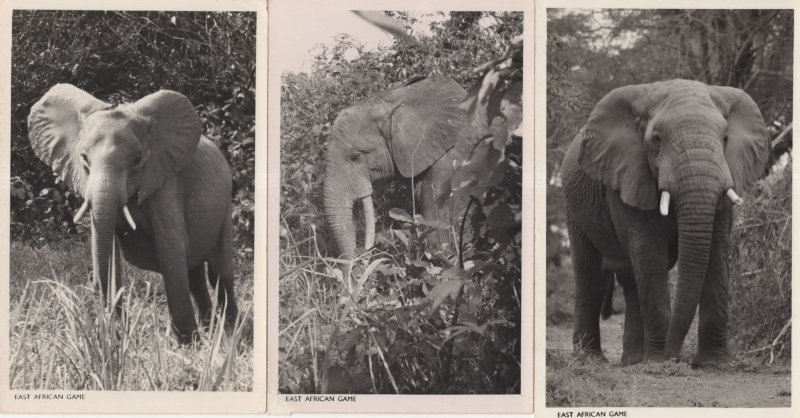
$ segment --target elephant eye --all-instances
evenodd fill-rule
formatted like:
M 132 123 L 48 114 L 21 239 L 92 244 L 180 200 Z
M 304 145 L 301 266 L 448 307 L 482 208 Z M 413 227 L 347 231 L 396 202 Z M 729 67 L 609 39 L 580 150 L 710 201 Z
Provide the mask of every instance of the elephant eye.
M 727 145 L 729 139 L 728 135 L 725 135 L 723 139 L 723 144 Z
M 350 160 L 354 162 L 356 162 L 360 160 L 361 154 L 359 153 L 352 153 L 350 156 Z
M 657 133 L 652 133 L 650 142 L 651 146 L 655 148 L 659 148 L 661 145 L 662 140 L 661 136 Z
M 89 166 L 88 157 L 86 153 L 81 153 L 81 161 L 84 166 L 88 169 Z
M 142 161 L 142 156 L 140 155 L 136 157 L 133 162 L 133 165 L 136 166 L 140 165 Z

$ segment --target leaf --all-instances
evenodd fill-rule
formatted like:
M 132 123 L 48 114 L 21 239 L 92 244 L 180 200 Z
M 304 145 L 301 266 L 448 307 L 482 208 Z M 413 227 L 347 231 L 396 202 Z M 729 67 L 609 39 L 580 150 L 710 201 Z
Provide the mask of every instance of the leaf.
M 355 328 L 347 332 L 347 333 L 340 337 L 337 343 L 339 352 L 342 353 L 347 351 L 358 342 L 358 338 L 362 335 L 359 328 Z
M 450 185 L 453 192 L 463 195 L 470 195 L 482 201 L 485 193 L 490 187 L 500 184 L 505 174 L 506 165 L 504 152 L 495 148 L 492 143 L 492 138 L 482 141 L 477 145 L 468 162 L 457 168 L 452 177 Z
M 419 214 L 417 217 L 417 224 L 426 226 L 437 229 L 449 229 L 451 225 L 445 222 L 438 220 L 428 220 L 424 218 Z
M 445 280 L 436 285 L 428 294 L 428 298 L 432 303 L 429 315 L 433 313 L 449 296 L 454 301 L 455 301 L 464 283 L 464 280 Z
M 451 267 L 443 272 L 441 276 L 444 279 L 469 279 L 469 273 L 463 269 L 456 267 Z
M 402 230 L 392 229 L 392 233 L 406 246 L 404 247 L 408 247 L 409 243 L 409 234 Z
M 413 37 L 406 33 L 405 29 L 402 24 L 396 20 L 380 12 L 363 10 L 361 11 L 353 11 L 353 13 L 379 28 L 388 32 L 399 39 L 412 45 L 421 46 L 421 44 Z
M 414 221 L 407 211 L 397 208 L 393 208 L 389 210 L 389 215 L 391 218 L 399 221 L 413 224 Z

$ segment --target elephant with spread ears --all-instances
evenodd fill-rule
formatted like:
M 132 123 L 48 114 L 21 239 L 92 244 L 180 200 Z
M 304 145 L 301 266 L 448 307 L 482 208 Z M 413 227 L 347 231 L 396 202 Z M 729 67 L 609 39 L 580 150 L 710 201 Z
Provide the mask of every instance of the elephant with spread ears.
M 456 167 L 469 156 L 470 146 L 467 133 L 481 122 L 468 120 L 466 111 L 461 106 L 467 94 L 454 80 L 439 76 L 415 80 L 379 93 L 359 102 L 340 112 L 333 124 L 328 144 L 324 184 L 324 212 L 340 254 L 344 258 L 352 258 L 356 247 L 356 231 L 353 219 L 354 204 L 359 201 L 363 204 L 365 248 L 373 247 L 375 237 L 375 215 L 372 198 L 374 183 L 396 176 L 414 181 L 415 195 L 419 197 L 415 208 L 426 220 L 451 227 L 438 229 L 428 236 L 427 244 L 455 252 L 453 227 L 465 210 L 468 201 L 463 197 L 451 196 L 450 179 Z
M 32 108 L 28 120 L 29 139 L 36 155 L 51 167 L 65 184 L 83 197 L 84 203 L 75 215 L 76 223 L 87 213 L 91 215 L 91 244 L 93 277 L 107 294 L 110 278 L 117 289 L 121 278 L 120 252 L 133 266 L 162 274 L 173 328 L 180 342 L 187 343 L 196 338 L 197 325 L 190 295 L 194 297 L 202 322 L 207 324 L 213 314 L 207 283 L 218 287 L 219 306 L 225 306 L 226 321 L 232 324 L 237 315 L 232 258 L 231 170 L 220 150 L 201 134 L 201 121 L 189 99 L 176 92 L 164 90 L 151 94 L 134 103 L 114 107 L 69 84 L 58 84 L 50 89 Z
M 727 347 L 728 297 L 728 259 L 734 205 L 743 203 L 739 196 L 763 174 L 772 150 L 766 128 L 757 104 L 744 91 L 729 87 L 711 86 L 695 81 L 675 80 L 617 88 L 600 100 L 566 152 L 561 171 L 576 287 L 573 342 L 576 350 L 601 356 L 599 317 L 609 277 L 615 276 L 625 292 L 625 315 L 622 364 L 677 358 L 699 305 L 698 347 L 691 363 L 696 366 L 726 366 L 732 359 Z M 671 306 L 668 272 L 677 263 L 679 272 Z

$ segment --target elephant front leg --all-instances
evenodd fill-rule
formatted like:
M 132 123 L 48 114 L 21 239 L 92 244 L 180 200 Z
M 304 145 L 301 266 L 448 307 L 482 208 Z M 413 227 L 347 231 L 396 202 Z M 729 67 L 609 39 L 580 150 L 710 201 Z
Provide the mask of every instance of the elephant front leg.
M 189 271 L 189 286 L 199 311 L 200 319 L 205 327 L 209 325 L 212 313 L 211 308 L 212 304 L 208 292 L 206 276 L 205 263 L 201 263 L 199 266 Z
M 718 211 L 715 222 L 708 268 L 699 306 L 698 351 L 691 364 L 698 367 L 719 366 L 731 362 L 732 358 L 727 348 L 728 297 L 728 264 L 727 257 L 729 249 L 730 232 L 732 225 L 732 210 L 729 206 Z
M 641 307 L 634 274 L 629 270 L 617 271 L 617 278 L 624 291 L 625 301 L 625 320 L 623 342 L 623 353 L 621 359 L 621 366 L 630 365 L 639 363 L 643 361 L 645 352 L 645 338 Z
M 665 345 L 669 322 L 670 313 L 668 276 L 669 268 L 668 248 L 665 240 L 659 239 L 664 235 L 659 232 L 650 231 L 634 238 L 631 242 L 631 261 L 635 278 L 635 284 L 639 306 L 645 345 L 644 361 L 653 360 L 659 361 L 665 359 Z M 635 304 L 635 299 L 631 294 L 631 303 Z M 626 306 L 626 321 L 629 316 Z M 626 288 L 626 305 L 628 300 Z M 637 314 L 631 317 L 636 318 Z
M 156 254 L 158 261 L 159 271 L 163 276 L 168 305 L 172 321 L 172 327 L 181 343 L 186 344 L 190 343 L 197 338 L 197 325 L 190 294 L 188 262 L 188 240 L 185 230 L 183 213 L 179 199 L 165 199 L 152 202 L 151 212 L 159 215 L 152 217 Z
M 574 274 L 576 293 L 574 304 L 574 317 L 573 346 L 576 354 L 587 354 L 605 359 L 602 353 L 599 323 L 599 319 L 607 284 L 601 273 L 602 258 L 599 252 L 589 241 L 581 231 L 570 228 L 570 239 L 572 246 Z

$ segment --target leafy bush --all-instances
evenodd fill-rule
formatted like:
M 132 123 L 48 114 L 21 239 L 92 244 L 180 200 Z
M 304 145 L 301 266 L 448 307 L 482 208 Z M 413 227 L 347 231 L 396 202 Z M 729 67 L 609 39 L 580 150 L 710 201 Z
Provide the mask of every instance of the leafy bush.
M 790 329 L 792 285 L 792 179 L 791 160 L 787 155 L 788 165 L 759 182 L 747 196 L 744 204 L 739 208 L 732 234 L 732 250 L 730 254 L 730 285 L 729 331 L 733 349 L 743 354 L 755 355 L 770 362 L 777 358 L 789 364 L 791 357 L 791 334 Z
M 161 89 L 171 89 L 186 95 L 195 104 L 203 123 L 204 134 L 219 146 L 233 170 L 235 231 L 239 246 L 252 248 L 254 187 L 255 123 L 255 13 L 239 12 L 142 12 L 17 10 L 13 12 L 12 77 L 12 184 L 11 188 L 12 236 L 34 242 L 45 241 L 84 231 L 70 220 L 81 199 L 56 181 L 49 168 L 34 155 L 28 142 L 26 120 L 31 106 L 55 83 L 71 83 L 101 99 L 114 104 L 133 101 Z

